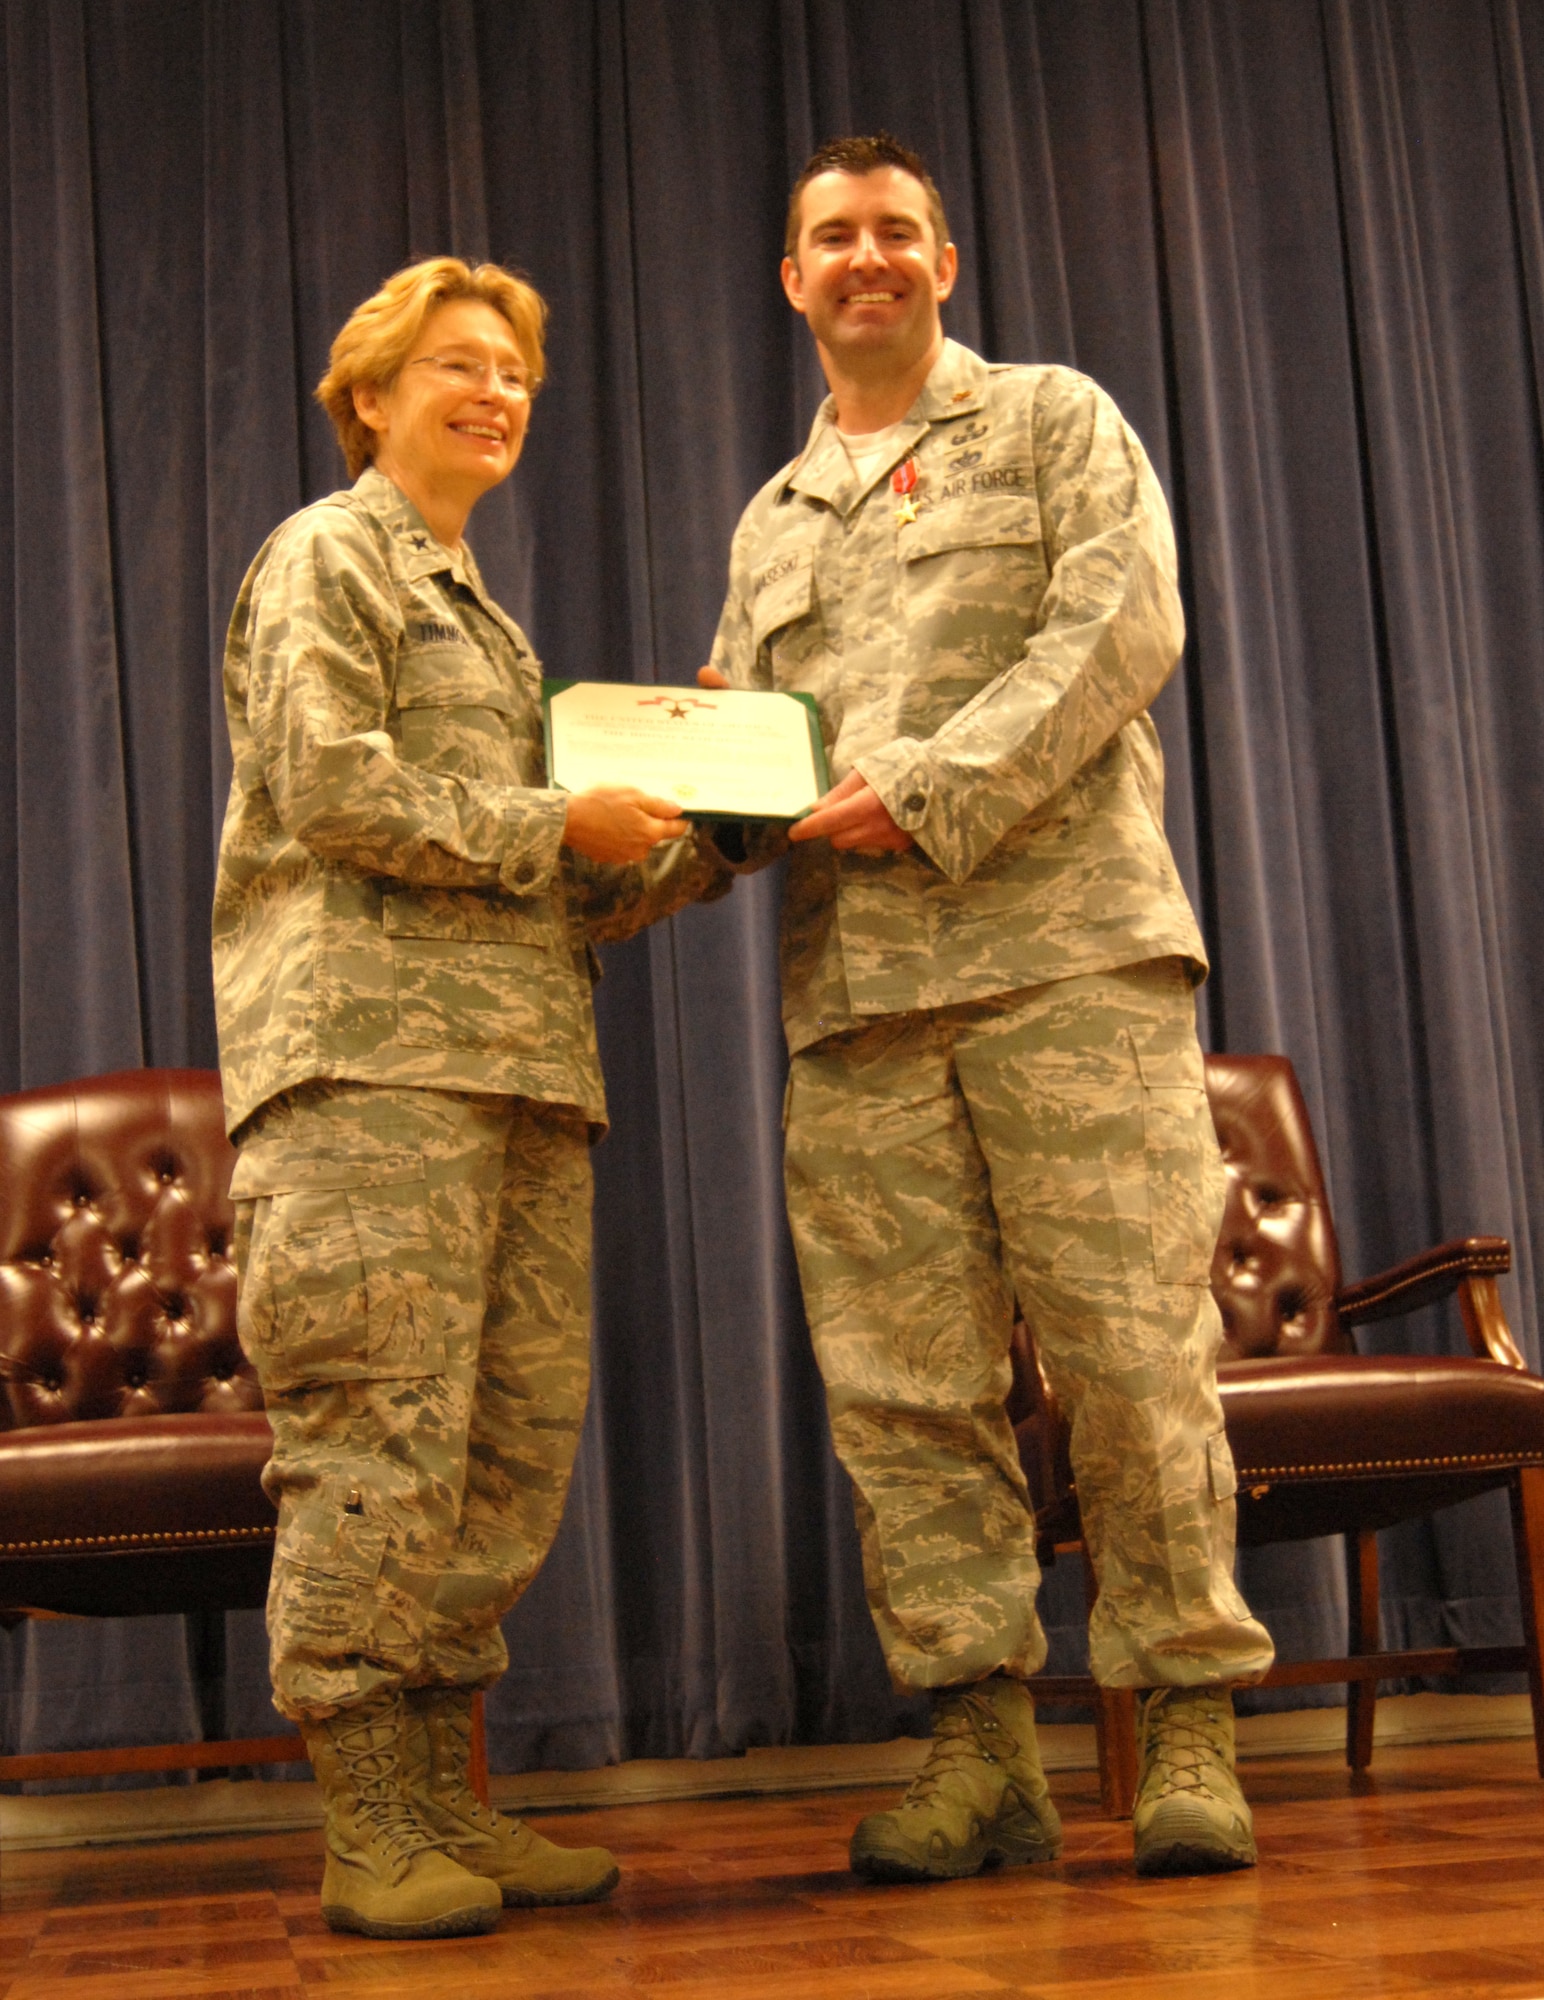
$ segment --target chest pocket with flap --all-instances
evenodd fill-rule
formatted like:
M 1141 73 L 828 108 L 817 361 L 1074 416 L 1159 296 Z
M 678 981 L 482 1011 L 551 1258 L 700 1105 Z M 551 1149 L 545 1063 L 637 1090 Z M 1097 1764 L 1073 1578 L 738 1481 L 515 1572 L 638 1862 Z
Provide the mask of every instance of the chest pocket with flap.
M 753 645 L 758 649 L 772 636 L 808 617 L 814 603 L 813 550 L 808 547 L 780 552 L 752 573 L 751 625 Z
M 539 773 L 523 769 L 525 747 L 534 742 L 533 719 L 528 717 L 529 701 L 489 659 L 472 645 L 437 642 L 404 649 L 397 662 L 396 697 L 404 759 L 427 770 L 501 784 L 539 783 Z
M 1018 658 L 1037 625 L 1049 578 L 1037 501 L 1033 491 L 964 492 L 954 497 L 947 483 L 915 523 L 900 526 L 896 541 L 898 604 L 913 658 L 930 662 L 930 679 L 948 684 L 961 701 Z M 929 716 L 917 732 L 926 733 L 943 718 Z
M 1006 490 L 940 497 L 911 524 L 899 529 L 898 553 L 905 564 L 958 549 L 1019 547 L 1040 544 L 1042 536 L 1038 501 L 1032 491 Z M 950 495 L 950 482 L 942 482 L 942 496 Z

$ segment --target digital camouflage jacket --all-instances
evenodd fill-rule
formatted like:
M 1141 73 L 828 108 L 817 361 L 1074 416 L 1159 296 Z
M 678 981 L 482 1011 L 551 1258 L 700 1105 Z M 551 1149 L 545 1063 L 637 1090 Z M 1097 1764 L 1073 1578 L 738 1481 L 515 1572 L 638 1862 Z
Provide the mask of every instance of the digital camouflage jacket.
M 1178 661 L 1184 636 L 1169 511 L 1143 449 L 1111 400 L 1088 379 L 1062 367 L 992 365 L 948 341 L 885 461 L 865 483 L 856 477 L 826 399 L 802 454 L 754 496 L 736 532 L 713 662 L 734 685 L 809 691 L 819 704 L 833 782 L 858 769 L 917 844 L 905 853 L 863 857 L 816 841 L 791 848 L 782 942 L 785 1029 L 795 1050 L 869 1015 L 951 1004 L 1171 954 L 1204 973 L 1204 949 L 1162 828 L 1162 753 L 1147 709 Z M 913 489 L 898 492 L 891 475 L 913 458 Z M 750 859 L 769 859 L 774 843 L 761 840 Z
M 598 867 L 561 848 L 566 795 L 545 785 L 538 663 L 520 630 L 489 597 L 469 551 L 448 552 L 392 482 L 368 468 L 354 487 L 309 506 L 282 524 L 259 552 L 241 588 L 229 630 L 223 686 L 235 763 L 219 858 L 213 920 L 215 992 L 227 1120 L 232 1132 L 271 1095 L 309 1079 L 334 1078 L 574 1102 L 596 1123 L 606 1115 L 592 1020 L 590 939 L 619 939 L 692 900 L 722 892 L 731 879 L 689 839 L 666 844 L 638 867 Z

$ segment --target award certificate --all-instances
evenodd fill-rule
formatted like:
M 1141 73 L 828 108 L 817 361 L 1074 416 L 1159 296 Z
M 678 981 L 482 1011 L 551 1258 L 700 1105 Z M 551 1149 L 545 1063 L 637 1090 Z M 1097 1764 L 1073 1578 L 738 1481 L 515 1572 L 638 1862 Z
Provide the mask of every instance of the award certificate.
M 542 685 L 549 783 L 575 793 L 606 785 L 627 785 L 677 802 L 688 817 L 793 820 L 805 815 L 830 785 L 814 697 L 780 692 L 687 689 L 667 686 L 548 679 Z

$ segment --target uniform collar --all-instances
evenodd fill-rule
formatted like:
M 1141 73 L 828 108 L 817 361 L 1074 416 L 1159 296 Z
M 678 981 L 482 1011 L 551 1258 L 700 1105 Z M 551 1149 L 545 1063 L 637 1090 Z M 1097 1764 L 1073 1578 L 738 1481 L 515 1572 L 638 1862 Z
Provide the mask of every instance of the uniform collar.
M 355 484 L 354 493 L 391 534 L 403 569 L 411 581 L 446 570 L 460 577 L 463 569 L 462 552 L 450 550 L 434 536 L 417 508 L 399 488 L 373 465 L 367 465 Z
M 447 575 L 470 591 L 484 610 L 514 636 L 512 622 L 489 596 L 471 550 L 464 540 L 456 550 L 451 550 L 435 537 L 415 505 L 392 481 L 369 464 L 355 483 L 354 493 L 391 534 L 406 578 L 413 583 L 431 575 Z
M 914 406 L 914 412 L 930 421 L 955 418 L 976 412 L 982 408 L 989 371 L 987 364 L 970 349 L 952 340 L 947 341 Z
M 872 476 L 860 484 L 836 426 L 834 398 L 828 395 L 817 412 L 805 449 L 783 475 L 777 492 L 794 491 L 822 501 L 844 516 L 917 445 L 932 422 L 966 415 L 981 409 L 988 368 L 978 355 L 957 342 L 947 340 L 920 393 L 896 433 L 892 452 L 876 466 Z

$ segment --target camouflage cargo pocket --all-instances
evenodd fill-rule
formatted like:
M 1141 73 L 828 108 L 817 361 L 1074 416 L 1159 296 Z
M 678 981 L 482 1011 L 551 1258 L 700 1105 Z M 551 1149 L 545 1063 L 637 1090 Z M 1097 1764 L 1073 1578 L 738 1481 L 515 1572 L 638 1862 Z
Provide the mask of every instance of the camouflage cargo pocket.
M 1235 1497 L 1237 1490 L 1237 1477 L 1235 1464 L 1225 1430 L 1220 1430 L 1207 1437 L 1208 1478 L 1212 1498 L 1219 1503 Z
M 298 1182 L 282 1174 L 266 1176 L 239 1161 L 232 1191 L 241 1209 L 251 1197 L 239 1310 L 241 1340 L 265 1388 L 279 1391 L 309 1382 L 410 1377 L 440 1373 L 445 1365 L 443 1326 L 434 1281 L 426 1181 L 421 1157 L 411 1154 L 394 1167 L 383 1163 L 357 1169 L 358 1181 L 318 1175 Z
M 1199 1286 L 1207 1283 L 1223 1208 L 1224 1186 L 1219 1152 L 1205 1088 L 1202 1055 L 1189 1021 L 1131 1028 L 1141 1080 L 1153 1270 L 1158 1282 Z
M 520 908 L 507 899 L 430 891 L 395 893 L 384 898 L 383 921 L 392 956 L 396 991 L 399 1041 L 410 1046 L 530 1051 L 546 1029 L 546 984 L 553 976 L 554 913 L 546 899 L 532 899 L 531 909 Z
M 269 1597 L 268 1626 L 287 1651 L 337 1652 L 367 1645 L 388 1533 L 387 1527 L 347 1508 L 348 1494 L 330 1484 L 295 1503 L 282 1522 Z

